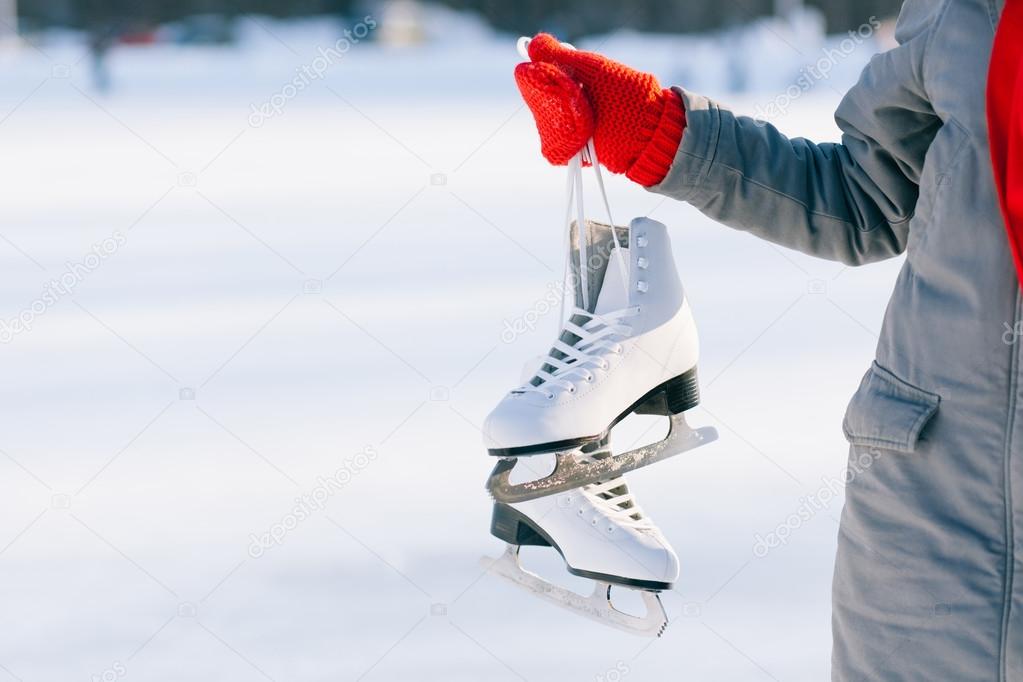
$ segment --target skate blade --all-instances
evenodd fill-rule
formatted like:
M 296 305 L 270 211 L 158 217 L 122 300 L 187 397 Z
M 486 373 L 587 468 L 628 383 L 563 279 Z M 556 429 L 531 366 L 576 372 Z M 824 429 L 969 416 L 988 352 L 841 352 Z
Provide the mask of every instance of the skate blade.
M 615 608 L 610 599 L 612 584 L 605 581 L 595 581 L 593 593 L 587 597 L 565 588 L 550 583 L 522 567 L 517 546 L 509 544 L 500 558 L 482 557 L 479 563 L 483 568 L 520 588 L 560 607 L 597 622 L 637 636 L 660 637 L 667 627 L 668 619 L 658 595 L 653 592 L 636 590 L 642 599 L 646 612 L 644 616 L 635 616 Z M 621 589 L 633 589 L 619 586 L 615 586 Z
M 510 483 L 510 473 L 516 462 L 516 458 L 505 458 L 498 462 L 487 481 L 487 489 L 495 501 L 509 504 L 522 502 L 567 491 L 601 481 L 607 481 L 632 471 L 704 445 L 717 439 L 717 430 L 712 427 L 690 428 L 683 414 L 671 415 L 668 435 L 661 441 L 617 455 L 593 461 L 579 461 L 574 450 L 555 453 L 556 459 L 554 471 L 546 477 L 518 484 Z

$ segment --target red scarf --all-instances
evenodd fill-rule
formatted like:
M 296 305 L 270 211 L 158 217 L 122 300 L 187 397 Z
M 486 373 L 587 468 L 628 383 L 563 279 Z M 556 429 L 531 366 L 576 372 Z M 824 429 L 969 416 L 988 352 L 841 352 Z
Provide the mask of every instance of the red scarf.
M 1019 280 L 1023 284 L 1023 68 L 1023 0 L 1006 0 L 995 36 L 987 83 L 987 114 L 989 142 L 995 181 L 1001 209 L 1013 254 Z

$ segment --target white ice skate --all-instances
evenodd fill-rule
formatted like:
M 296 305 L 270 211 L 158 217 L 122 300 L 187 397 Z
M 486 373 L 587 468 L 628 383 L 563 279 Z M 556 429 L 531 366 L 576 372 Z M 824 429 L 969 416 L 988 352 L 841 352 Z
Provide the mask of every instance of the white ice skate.
M 501 458 L 486 485 L 496 501 L 514 503 L 563 492 L 591 483 L 611 480 L 627 472 L 705 444 L 718 436 L 713 428 L 690 429 L 683 413 L 699 403 L 696 369 L 699 348 L 696 327 L 675 266 L 666 226 L 648 218 L 635 218 L 627 229 L 584 220 L 581 214 L 570 227 L 571 274 L 574 279 L 575 301 L 567 322 L 538 371 L 526 383 L 509 393 L 488 416 L 482 428 L 488 453 Z M 670 431 L 664 440 L 618 455 L 594 461 L 578 456 L 605 446 L 612 427 L 631 413 L 669 416 Z M 555 452 L 557 465 L 549 476 L 513 485 L 508 476 L 518 458 Z M 576 158 L 570 165 L 578 207 L 581 203 L 581 169 Z
M 509 505 L 495 502 L 491 527 L 491 533 L 509 544 L 499 559 L 484 558 L 480 563 L 491 572 L 536 595 L 583 616 L 636 635 L 659 636 L 668 624 L 667 616 L 656 593 L 671 588 L 678 575 L 678 559 L 663 535 L 636 504 L 623 477 L 564 493 Z M 570 573 L 595 580 L 592 592 L 588 597 L 549 582 L 522 567 L 518 551 L 522 545 L 551 546 L 561 554 Z M 612 592 L 617 586 L 639 591 L 645 613 L 639 615 L 621 610 L 614 605 Z M 610 456 L 610 452 L 602 451 L 584 458 L 591 461 Z

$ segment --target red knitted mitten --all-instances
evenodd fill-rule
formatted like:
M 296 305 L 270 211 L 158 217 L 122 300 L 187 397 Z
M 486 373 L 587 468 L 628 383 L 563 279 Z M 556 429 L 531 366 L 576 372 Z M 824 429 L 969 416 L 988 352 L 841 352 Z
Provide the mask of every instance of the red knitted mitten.
M 658 185 L 667 173 L 677 151 L 685 126 L 685 114 L 680 97 L 669 89 L 662 89 L 655 77 L 632 69 L 596 53 L 580 51 L 561 45 L 552 35 L 539 34 L 529 42 L 528 50 L 532 61 L 520 64 L 515 68 L 515 78 L 523 97 L 533 114 L 541 140 L 541 153 L 554 165 L 564 165 L 592 136 L 599 161 L 613 173 L 625 173 L 628 178 L 644 186 Z

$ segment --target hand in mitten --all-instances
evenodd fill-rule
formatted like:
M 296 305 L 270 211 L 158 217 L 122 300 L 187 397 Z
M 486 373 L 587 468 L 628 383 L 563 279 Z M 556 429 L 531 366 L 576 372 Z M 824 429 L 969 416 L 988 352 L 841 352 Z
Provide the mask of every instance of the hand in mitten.
M 553 165 L 565 165 L 592 137 L 599 162 L 615 173 L 625 173 L 628 178 L 644 186 L 658 185 L 667 173 L 680 143 L 685 125 L 685 114 L 680 96 L 671 90 L 661 88 L 655 76 L 637 71 L 596 53 L 576 50 L 560 43 L 551 35 L 539 34 L 528 43 L 528 52 L 532 61 L 520 64 L 515 68 L 515 78 L 523 98 L 533 114 L 541 140 L 541 152 Z

